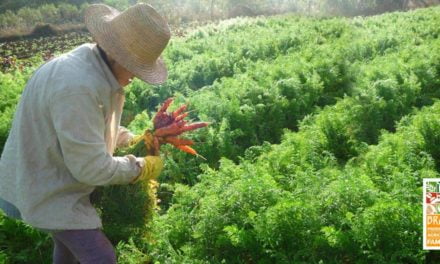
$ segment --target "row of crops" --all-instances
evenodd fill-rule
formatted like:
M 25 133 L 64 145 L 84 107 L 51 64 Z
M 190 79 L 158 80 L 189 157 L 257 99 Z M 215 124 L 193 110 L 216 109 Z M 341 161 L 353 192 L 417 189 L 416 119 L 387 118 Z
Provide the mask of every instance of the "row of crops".
M 151 87 L 137 80 L 126 89 L 126 104 L 122 123 L 140 134 L 161 102 L 170 96 L 176 96 L 175 107 L 181 103 L 190 103 L 191 118 L 214 122 L 211 126 L 192 135 L 199 153 L 206 157 L 206 161 L 163 147 L 165 169 L 159 180 L 158 194 L 160 209 L 146 228 L 132 233 L 117 225 L 118 217 L 107 211 L 104 227 L 117 245 L 120 263 L 140 263 L 147 260 L 171 263 L 421 263 L 435 259 L 438 255 L 422 250 L 422 178 L 438 177 L 440 165 L 440 104 L 437 100 L 440 96 L 440 7 L 405 13 L 396 13 L 367 18 L 311 18 L 295 16 L 280 16 L 272 18 L 235 19 L 203 27 L 180 39 L 173 39 L 165 52 L 170 74 L 167 84 Z M 50 255 L 49 239 L 4 218 L 0 226 L 10 225 L 23 232 L 19 236 L 6 232 L 7 243 L 0 256 L 11 263 L 17 263 L 17 257 L 46 260 Z M 36 63 L 24 70 L 0 75 L 0 145 L 4 144 L 19 94 Z M 41 251 L 27 251 L 23 244 L 33 247 L 38 240 Z

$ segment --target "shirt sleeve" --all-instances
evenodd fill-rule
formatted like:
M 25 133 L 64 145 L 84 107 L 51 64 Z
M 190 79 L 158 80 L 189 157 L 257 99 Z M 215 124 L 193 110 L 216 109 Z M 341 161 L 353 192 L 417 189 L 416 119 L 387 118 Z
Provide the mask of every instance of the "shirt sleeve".
M 51 115 L 56 133 L 61 149 L 64 161 L 72 176 L 80 182 L 90 185 L 97 186 L 104 185 L 127 184 L 133 181 L 140 173 L 140 168 L 136 163 L 136 159 L 133 155 L 129 155 L 122 157 L 112 157 L 107 151 L 104 135 L 105 127 L 105 123 L 104 112 L 96 97 L 89 93 L 85 92 L 80 93 L 57 96 L 55 96 L 50 100 L 50 107 Z

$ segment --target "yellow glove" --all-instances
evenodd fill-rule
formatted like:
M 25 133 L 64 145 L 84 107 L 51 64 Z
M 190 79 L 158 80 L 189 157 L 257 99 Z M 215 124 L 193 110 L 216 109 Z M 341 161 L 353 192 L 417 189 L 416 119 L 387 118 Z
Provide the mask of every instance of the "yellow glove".
M 156 179 L 160 174 L 163 168 L 163 162 L 160 156 L 146 156 L 143 160 L 143 164 L 140 164 L 141 168 L 141 172 L 140 175 L 131 183 L 136 183 L 136 182 L 145 180 Z
M 148 155 L 158 156 L 159 154 L 160 146 L 157 138 L 155 138 L 150 130 L 146 130 L 144 133 L 144 137 L 143 135 L 145 145 L 147 150 Z
M 140 135 L 137 135 L 132 138 L 129 144 L 130 146 L 138 143 L 142 140 L 143 140 L 147 151 L 147 155 L 152 155 L 157 156 L 159 155 L 160 145 L 158 139 L 154 137 L 151 131 L 149 130 L 145 130 L 144 134 Z
M 143 137 L 145 136 L 141 135 L 134 135 L 131 139 L 128 144 L 128 146 L 130 146 L 134 145 L 138 143 L 142 140 L 143 140 Z

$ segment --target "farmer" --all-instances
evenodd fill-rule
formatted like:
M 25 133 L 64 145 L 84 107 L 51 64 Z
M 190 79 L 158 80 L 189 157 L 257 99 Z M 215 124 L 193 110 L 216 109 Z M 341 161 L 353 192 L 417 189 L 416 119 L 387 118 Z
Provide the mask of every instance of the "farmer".
M 110 242 L 100 229 L 102 224 L 97 212 L 90 202 L 90 195 L 97 186 L 120 184 L 128 184 L 159 175 L 163 165 L 155 146 L 153 155 L 144 158 L 131 156 L 112 157 L 115 147 L 129 144 L 132 134 L 119 126 L 124 100 L 124 88 L 135 76 L 151 84 L 163 83 L 167 77 L 167 70 L 160 55 L 170 40 L 170 30 L 164 19 L 148 4 L 138 4 L 122 12 L 102 4 L 89 6 L 85 13 L 85 24 L 98 44 L 85 44 L 48 62 L 36 70 L 24 90 L 17 108 L 10 133 L 4 148 L 0 163 L 0 207 L 8 216 L 20 219 L 32 226 L 51 234 L 54 241 L 53 263 L 116 263 L 115 252 Z

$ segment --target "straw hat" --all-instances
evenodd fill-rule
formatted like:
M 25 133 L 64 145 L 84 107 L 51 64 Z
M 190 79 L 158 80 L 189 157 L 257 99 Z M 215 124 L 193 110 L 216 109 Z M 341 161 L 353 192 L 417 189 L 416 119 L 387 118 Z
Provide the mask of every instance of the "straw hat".
M 147 4 L 139 3 L 122 12 L 103 4 L 95 4 L 88 7 L 85 12 L 85 22 L 86 26 L 100 47 L 120 64 L 137 77 L 151 84 L 159 84 L 164 82 L 167 77 L 167 70 L 161 54 L 168 43 L 171 35 L 167 22 L 158 14 L 154 8 Z

